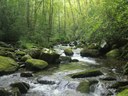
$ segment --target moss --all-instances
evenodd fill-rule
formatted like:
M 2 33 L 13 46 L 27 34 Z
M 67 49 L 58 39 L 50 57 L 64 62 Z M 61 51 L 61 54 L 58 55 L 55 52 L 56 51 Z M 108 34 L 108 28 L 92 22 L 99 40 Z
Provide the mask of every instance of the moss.
M 26 55 L 22 57 L 21 60 L 22 61 L 26 61 L 27 59 L 31 59 L 33 58 L 29 55 Z
M 90 89 L 90 82 L 88 81 L 84 81 L 80 82 L 80 83 L 77 88 L 77 91 L 80 91 L 82 93 L 89 93 Z
M 109 58 L 116 58 L 120 56 L 120 51 L 118 49 L 115 49 L 110 51 L 105 55 Z
M 68 75 L 71 76 L 73 78 L 80 78 L 89 77 L 93 77 L 101 75 L 103 75 L 103 73 L 99 70 L 95 70 L 97 69 L 93 70 L 89 70 L 85 71 L 87 70 L 81 72 L 75 73 Z
M 128 96 L 128 89 L 126 89 L 121 92 L 116 95 L 118 96 Z
M 0 73 L 3 74 L 10 72 L 12 72 L 16 71 L 19 66 L 14 60 L 8 57 L 6 57 L 0 56 Z
M 16 51 L 16 55 L 24 56 L 26 53 L 23 51 Z
M 68 48 L 64 50 L 64 53 L 68 56 L 72 56 L 73 54 L 73 52 L 71 48 Z
M 39 69 L 43 69 L 48 66 L 48 63 L 42 60 L 36 59 L 28 59 L 26 62 L 27 65 L 26 65 L 28 69 L 36 69 L 34 70 Z

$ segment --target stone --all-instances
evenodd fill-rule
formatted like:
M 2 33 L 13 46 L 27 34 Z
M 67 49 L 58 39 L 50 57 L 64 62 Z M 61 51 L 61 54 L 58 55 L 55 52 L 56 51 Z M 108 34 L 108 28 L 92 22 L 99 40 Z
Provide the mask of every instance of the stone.
M 0 56 L 0 75 L 8 74 L 16 71 L 19 67 L 19 65 L 12 59 L 8 57 Z
M 21 59 L 21 61 L 25 62 L 27 59 L 32 59 L 32 57 L 31 56 L 27 54 L 28 55 L 24 55 Z
M 29 91 L 30 85 L 28 83 L 22 82 L 17 82 L 10 85 L 12 88 L 18 88 L 21 94 L 23 94 L 27 93 L 28 89 Z
M 80 51 L 80 55 L 83 57 L 96 57 L 100 55 L 99 51 L 96 49 L 89 49 L 85 48 Z
M 32 72 L 23 72 L 19 75 L 22 77 L 33 77 L 33 76 Z
M 116 58 L 120 56 L 120 52 L 119 49 L 114 49 L 110 51 L 106 54 L 107 58 Z
M 71 57 L 69 56 L 60 56 L 60 58 L 59 58 L 61 63 L 67 63 L 71 62 Z
M 70 56 L 72 56 L 74 54 L 71 48 L 68 48 L 64 50 L 65 55 Z
M 47 67 L 48 65 L 48 63 L 42 60 L 36 59 L 29 59 L 26 61 L 26 65 L 27 69 L 34 70 L 34 71 L 37 70 L 41 70 Z
M 81 72 L 70 74 L 69 76 L 73 78 L 79 78 L 92 77 L 103 75 L 103 73 L 99 70 L 95 70 L 97 69 L 93 70 L 86 70 Z

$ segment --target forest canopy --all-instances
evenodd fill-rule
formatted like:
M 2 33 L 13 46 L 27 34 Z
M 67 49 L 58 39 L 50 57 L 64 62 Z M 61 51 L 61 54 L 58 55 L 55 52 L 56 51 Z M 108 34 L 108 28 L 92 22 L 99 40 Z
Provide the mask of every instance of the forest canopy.
M 6 42 L 20 43 L 22 45 L 31 43 L 43 46 L 49 46 L 53 43 L 65 41 L 66 43 L 67 41 L 80 40 L 90 42 L 99 42 L 103 40 L 107 40 L 105 41 L 112 40 L 120 40 L 128 37 L 128 0 L 0 0 L 0 40 Z

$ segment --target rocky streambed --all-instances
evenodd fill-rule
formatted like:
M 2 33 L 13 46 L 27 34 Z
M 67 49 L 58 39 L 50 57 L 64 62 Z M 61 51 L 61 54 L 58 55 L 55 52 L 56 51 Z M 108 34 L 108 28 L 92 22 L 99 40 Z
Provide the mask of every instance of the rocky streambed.
M 74 96 L 74 95 L 79 96 L 116 96 L 118 92 L 119 92 L 124 89 L 127 89 L 128 81 L 127 75 L 122 75 L 123 73 L 123 69 L 122 64 L 127 63 L 122 61 L 110 59 L 102 59 L 86 57 L 82 57 L 80 56 L 80 52 L 81 48 L 73 48 L 73 52 L 67 53 L 63 50 L 70 47 L 68 46 L 56 45 L 58 46 L 54 46 L 54 50 L 59 54 L 61 55 L 60 59 L 59 64 L 53 64 L 48 67 L 44 69 L 42 66 L 36 66 L 37 69 L 40 68 L 44 70 L 38 71 L 29 71 L 25 69 L 24 68 L 23 63 L 21 68 L 17 71 L 16 72 L 9 75 L 4 75 L 0 77 L 0 88 L 1 86 L 0 92 L 3 92 L 4 95 L 0 95 L 0 96 L 9 96 L 8 94 L 5 95 L 3 90 L 5 89 L 8 90 L 12 90 L 12 88 L 16 88 L 18 85 L 18 89 L 13 89 L 14 93 L 15 94 L 10 94 L 10 96 Z M 36 54 L 39 52 L 37 51 L 32 51 L 34 52 L 30 54 Z M 48 55 L 46 55 L 42 58 L 46 60 L 47 62 L 47 58 L 44 58 Z M 28 68 L 30 67 L 29 65 L 27 69 L 34 69 L 32 68 Z M 32 55 L 33 57 L 37 57 L 36 55 Z M 49 62 L 53 61 L 51 58 Z M 65 54 L 69 55 L 70 56 L 66 56 Z M 23 91 L 22 94 L 21 93 L 20 95 L 21 91 Z M 117 96 L 121 96 L 120 94 Z M 40 65 L 40 63 L 37 64 Z

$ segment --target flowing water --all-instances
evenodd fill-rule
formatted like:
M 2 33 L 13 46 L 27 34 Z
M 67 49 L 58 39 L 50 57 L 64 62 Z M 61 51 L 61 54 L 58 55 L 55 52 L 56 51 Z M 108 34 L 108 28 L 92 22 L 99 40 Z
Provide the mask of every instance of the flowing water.
M 115 96 L 115 90 L 106 88 L 115 81 L 108 81 L 110 82 L 105 81 L 101 81 L 102 80 L 98 79 L 107 76 L 112 76 L 116 78 L 117 78 L 117 80 L 123 79 L 122 78 L 120 74 L 120 70 L 118 73 L 118 69 L 119 71 L 121 67 L 119 67 L 120 65 L 119 66 L 112 63 L 107 60 L 103 60 L 85 57 L 81 57 L 80 55 L 80 51 L 81 49 L 79 48 L 75 49 L 74 47 L 73 52 L 74 50 L 74 55 L 70 58 L 79 60 L 81 62 L 66 64 L 60 64 L 59 66 L 55 66 L 46 70 L 41 72 L 35 73 L 34 77 L 27 78 L 21 77 L 20 76 L 20 71 L 12 74 L 11 75 L 7 75 L 0 77 L 0 87 L 2 87 L 9 88 L 9 84 L 16 82 L 23 81 L 21 82 L 26 82 L 30 84 L 30 89 L 27 94 L 22 95 L 25 96 L 75 96 L 73 95 L 78 96 Z M 95 68 L 99 68 L 103 71 L 104 75 L 97 77 L 85 78 L 73 79 L 68 76 L 68 74 L 74 73 L 82 71 L 86 69 L 93 69 Z M 97 80 L 99 81 L 98 83 L 91 86 L 90 87 L 90 92 L 87 94 L 78 92 L 80 91 L 76 91 L 76 89 L 79 84 L 82 80 L 88 80 Z M 65 56 L 64 52 L 62 51 L 66 48 L 70 46 L 66 46 L 58 45 L 56 46 L 54 46 L 54 50 L 62 56 Z M 46 84 L 42 84 L 37 82 L 40 81 L 48 81 L 53 83 Z

